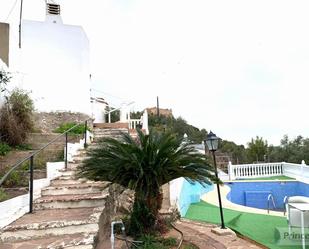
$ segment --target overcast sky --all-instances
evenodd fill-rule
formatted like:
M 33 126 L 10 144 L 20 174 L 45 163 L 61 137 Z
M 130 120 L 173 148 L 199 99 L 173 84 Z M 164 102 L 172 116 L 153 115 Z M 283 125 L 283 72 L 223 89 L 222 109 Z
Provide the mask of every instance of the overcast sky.
M 246 144 L 252 137 L 261 136 L 271 144 L 277 145 L 285 133 L 293 138 L 299 134 L 309 138 L 308 98 L 309 66 L 309 1 L 261 0 L 254 1 L 242 0 L 213 1 L 209 0 L 74 0 L 58 0 L 62 7 L 63 23 L 83 26 L 90 40 L 92 57 L 92 72 L 95 88 L 110 95 L 135 102 L 135 110 L 156 105 L 156 96 L 160 97 L 160 107 L 171 108 L 175 116 L 181 116 L 194 126 L 211 130 L 222 138 L 238 143 Z M 24 0 L 24 19 L 44 20 L 45 12 L 45 0 Z M 15 0 L 0 0 L 0 22 L 6 19 Z M 8 19 L 11 23 L 18 15 L 19 0 Z

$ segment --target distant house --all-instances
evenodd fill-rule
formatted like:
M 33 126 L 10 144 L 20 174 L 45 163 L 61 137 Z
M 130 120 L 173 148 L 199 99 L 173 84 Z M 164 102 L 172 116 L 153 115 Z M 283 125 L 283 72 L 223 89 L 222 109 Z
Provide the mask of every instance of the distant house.
M 86 34 L 81 26 L 69 25 L 63 24 L 60 11 L 60 5 L 46 2 L 46 18 L 44 22 L 29 20 L 22 20 L 20 42 L 18 39 L 19 35 L 15 33 L 17 28 L 12 29 L 8 23 L 0 23 L 0 58 L 8 67 L 15 79 L 12 83 L 10 87 L 20 87 L 30 92 L 38 111 L 64 111 L 81 112 L 90 115 L 92 114 L 90 95 L 89 42 Z
M 165 109 L 159 108 L 159 114 L 163 116 L 170 117 L 172 117 L 173 116 L 172 111 L 172 109 Z M 149 115 L 157 115 L 157 107 L 152 107 L 150 108 L 146 108 L 147 111 Z

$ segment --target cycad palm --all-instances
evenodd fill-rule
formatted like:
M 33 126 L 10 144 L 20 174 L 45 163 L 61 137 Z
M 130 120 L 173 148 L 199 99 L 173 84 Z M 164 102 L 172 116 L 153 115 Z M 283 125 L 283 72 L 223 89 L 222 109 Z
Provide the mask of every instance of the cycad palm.
M 90 157 L 80 166 L 79 171 L 80 175 L 89 179 L 101 181 L 108 181 L 122 185 L 135 191 L 135 199 L 133 211 L 136 215 L 136 209 L 143 209 L 147 214 L 144 220 L 139 216 L 140 227 L 141 233 L 152 229 L 157 217 L 158 211 L 161 207 L 160 194 L 160 187 L 174 179 L 182 177 L 199 182 L 203 184 L 210 184 L 210 179 L 214 179 L 214 175 L 211 173 L 212 167 L 207 162 L 204 156 L 196 151 L 192 146 L 183 143 L 171 134 L 162 134 L 151 132 L 148 136 L 138 131 L 138 139 L 133 139 L 129 134 L 123 134 L 121 141 L 111 138 L 107 138 L 102 140 L 97 148 L 92 150 L 88 153 Z

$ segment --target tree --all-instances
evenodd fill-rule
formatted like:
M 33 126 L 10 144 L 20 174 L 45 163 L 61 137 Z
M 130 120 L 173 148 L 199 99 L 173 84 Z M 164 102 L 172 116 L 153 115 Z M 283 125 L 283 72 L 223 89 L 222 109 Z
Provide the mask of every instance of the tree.
M 299 163 L 303 160 L 304 160 L 309 163 L 309 138 L 304 138 L 300 135 L 295 138 L 296 139 L 290 140 L 287 135 L 283 135 L 285 136 L 281 139 L 281 143 L 280 146 L 270 146 L 269 148 L 269 152 L 270 160 L 274 162 L 280 162 L 285 161 L 283 162 Z
M 6 90 L 6 86 L 9 81 L 10 81 L 11 77 L 10 73 L 0 69 L 0 92 L 2 92 Z
M 187 121 L 181 117 L 178 117 L 177 119 L 173 118 L 175 117 L 159 115 L 161 116 L 153 115 L 149 115 L 149 127 L 156 130 L 157 131 L 166 131 L 174 133 L 179 139 L 183 138 L 184 134 L 188 134 L 188 140 L 193 143 L 197 143 L 199 144 L 206 138 L 207 132 L 205 129 L 199 130 L 198 128 L 191 125 L 187 123 Z
M 249 141 L 248 145 L 247 154 L 249 162 L 253 162 L 256 161 L 256 162 L 260 161 L 264 161 L 264 157 L 267 153 L 267 149 L 268 147 L 266 139 L 265 142 L 262 137 L 256 136 L 256 138 L 254 139 L 252 138 L 250 143 Z
M 196 181 L 202 184 L 210 184 L 210 180 L 216 180 L 213 173 L 213 169 L 206 160 L 203 154 L 198 153 L 193 147 L 183 142 L 171 133 L 159 133 L 152 131 L 147 136 L 138 129 L 138 140 L 134 139 L 129 135 L 124 133 L 122 137 L 123 141 L 119 141 L 112 138 L 105 138 L 99 144 L 98 148 L 89 151 L 89 158 L 79 167 L 78 174 L 82 177 L 97 181 L 108 181 L 119 184 L 126 188 L 134 190 L 135 194 L 135 198 L 131 215 L 130 226 L 129 231 L 135 236 L 153 231 L 158 217 L 158 212 L 161 207 L 162 199 L 161 186 L 179 177 L 184 177 L 191 181 Z
M 219 147 L 220 151 L 221 152 L 230 154 L 232 157 L 232 162 L 236 164 L 246 163 L 247 161 L 246 149 L 245 148 L 243 145 L 238 145 L 233 142 L 225 140 L 222 140 Z

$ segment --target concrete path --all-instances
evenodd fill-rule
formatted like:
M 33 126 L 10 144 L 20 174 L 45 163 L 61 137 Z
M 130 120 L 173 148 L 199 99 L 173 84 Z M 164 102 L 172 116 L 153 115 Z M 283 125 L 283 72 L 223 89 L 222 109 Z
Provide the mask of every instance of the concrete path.
M 188 220 L 183 219 L 175 224 L 177 228 L 181 230 L 184 234 L 184 240 L 193 243 L 201 249 L 254 249 L 265 248 L 254 243 L 243 239 L 238 237 L 234 234 L 232 235 L 228 235 L 220 236 L 213 233 L 211 229 L 216 227 L 215 225 L 203 223 L 195 222 Z

